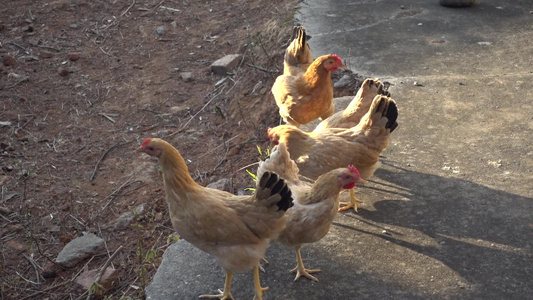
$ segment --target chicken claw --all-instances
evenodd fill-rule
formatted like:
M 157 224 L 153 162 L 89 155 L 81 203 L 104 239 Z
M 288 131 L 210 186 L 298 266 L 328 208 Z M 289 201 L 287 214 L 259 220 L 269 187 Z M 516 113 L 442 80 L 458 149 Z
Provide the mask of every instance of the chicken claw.
M 362 201 L 357 200 L 355 194 L 353 187 L 351 190 L 350 188 L 350 202 L 341 202 L 339 203 L 341 207 L 340 207 L 338 211 L 345 211 L 351 209 L 349 208 L 354 208 L 355 212 L 359 211 L 358 210 L 357 203 L 362 203 Z
M 225 282 L 224 291 L 218 290 L 220 294 L 216 295 L 200 295 L 199 298 L 205 299 L 209 299 L 232 300 L 234 299 L 231 293 L 230 288 L 231 290 L 231 285 L 233 274 L 233 272 L 227 272 Z
M 316 282 L 318 282 L 317 278 L 311 275 L 311 274 L 321 272 L 321 270 L 319 269 L 306 269 L 303 264 L 303 262 L 300 251 L 300 247 L 299 247 L 295 249 L 295 250 L 297 257 L 297 267 L 291 270 L 292 273 L 296 273 L 296 277 L 295 277 L 294 281 L 298 280 L 301 276 L 303 276 L 307 278 Z
M 261 265 L 259 265 L 259 268 L 261 272 L 266 273 L 266 272 L 263 266 Z M 266 264 L 264 265 L 266 265 L 270 264 L 269 263 L 264 257 L 260 259 Z
M 259 275 L 259 267 L 255 267 L 253 271 L 254 282 L 255 290 L 255 295 L 253 299 L 254 300 L 263 300 L 262 293 L 263 292 L 268 290 L 270 288 L 268 287 L 261 287 Z

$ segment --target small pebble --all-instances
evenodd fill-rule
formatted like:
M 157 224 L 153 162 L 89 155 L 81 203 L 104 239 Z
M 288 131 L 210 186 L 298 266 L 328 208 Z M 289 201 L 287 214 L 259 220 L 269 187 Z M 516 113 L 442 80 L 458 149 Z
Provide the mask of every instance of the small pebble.
M 53 57 L 53 53 L 48 51 L 42 51 L 41 53 L 41 57 L 44 58 L 51 58 Z
M 80 26 L 76 23 L 72 23 L 68 26 L 73 29 L 76 29 Z
M 69 60 L 74 61 L 75 61 L 79 60 L 80 56 L 80 54 L 78 53 L 69 53 L 68 56 Z
M 68 70 L 63 68 L 59 68 L 58 71 L 59 75 L 63 77 L 67 76 L 69 75 L 69 71 Z
M 157 26 L 156 33 L 161 36 L 162 35 L 165 33 L 165 28 L 163 26 L 159 26 L 158 28 Z
M 13 56 L 6 54 L 3 57 L 3 62 L 4 66 L 13 66 L 15 64 L 15 60 Z

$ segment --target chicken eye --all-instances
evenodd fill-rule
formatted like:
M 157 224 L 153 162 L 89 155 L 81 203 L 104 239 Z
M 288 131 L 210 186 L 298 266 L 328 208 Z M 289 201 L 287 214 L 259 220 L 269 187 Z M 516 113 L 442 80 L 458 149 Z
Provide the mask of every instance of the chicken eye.
M 153 151 L 155 149 L 152 147 L 148 147 L 148 150 Z

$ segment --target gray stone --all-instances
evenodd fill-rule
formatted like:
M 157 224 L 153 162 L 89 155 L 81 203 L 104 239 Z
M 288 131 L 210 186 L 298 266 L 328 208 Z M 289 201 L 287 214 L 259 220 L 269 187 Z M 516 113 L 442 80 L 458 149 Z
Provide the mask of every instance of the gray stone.
M 55 261 L 59 264 L 66 267 L 73 267 L 78 263 L 91 256 L 103 250 L 104 250 L 104 240 L 91 233 L 88 233 L 85 235 L 77 238 L 69 242 L 62 250 L 58 255 Z
M 171 114 L 172 113 L 177 113 L 181 112 L 185 110 L 187 110 L 190 108 L 187 106 L 172 106 L 174 107 L 170 107 Z
M 113 227 L 115 229 L 120 229 L 128 227 L 132 222 L 135 218 L 137 216 L 143 213 L 145 209 L 146 204 L 144 203 L 138 206 L 137 206 L 133 212 L 132 211 L 128 211 L 122 214 L 117 220 L 114 224 Z
M 352 77 L 349 75 L 343 75 L 335 84 L 334 82 L 334 87 L 337 88 L 342 88 L 347 86 L 352 81 Z
M 76 278 L 75 282 L 80 285 L 87 291 L 95 281 L 97 276 L 101 269 L 94 269 L 92 270 L 86 270 L 82 273 Z M 113 285 L 113 283 L 119 279 L 118 274 L 118 270 L 110 267 L 107 267 L 99 281 L 99 284 L 106 290 L 110 289 Z
M 219 75 L 225 75 L 233 70 L 238 64 L 242 58 L 242 54 L 230 54 L 232 55 L 227 55 L 219 59 L 212 63 L 210 67 L 212 72 Z
M 156 28 L 156 33 L 161 36 L 162 35 L 165 33 L 165 28 L 162 26 L 160 26 Z
M 218 289 L 223 289 L 224 284 L 225 274 L 221 267 L 217 263 L 215 258 L 198 249 L 186 241 L 182 239 L 168 247 L 163 256 L 161 264 L 152 280 L 151 284 L 147 286 L 145 291 L 147 300 L 197 299 L 199 295 L 206 294 L 216 294 Z M 253 299 L 253 290 L 252 272 L 235 274 L 233 279 L 232 290 L 233 295 L 238 299 Z
M 181 79 L 185 82 L 189 82 L 193 80 L 193 76 L 192 72 L 181 72 L 180 75 Z
M 213 182 L 207 185 L 207 187 L 224 191 L 229 191 L 230 185 L 230 180 L 226 178 L 223 178 L 215 182 Z

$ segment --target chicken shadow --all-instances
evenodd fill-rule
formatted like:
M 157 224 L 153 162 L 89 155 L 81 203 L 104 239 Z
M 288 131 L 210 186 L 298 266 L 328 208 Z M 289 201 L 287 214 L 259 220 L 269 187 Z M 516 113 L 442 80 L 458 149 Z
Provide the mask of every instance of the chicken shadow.
M 533 292 L 531 281 L 533 277 L 532 226 L 533 199 L 494 189 L 459 178 L 448 178 L 419 172 L 395 166 L 390 162 L 384 162 L 385 167 L 378 170 L 374 176 L 382 180 L 365 188 L 358 191 L 361 199 L 366 202 L 368 194 L 378 195 L 373 203 L 374 210 L 360 208 L 358 213 L 343 213 L 341 219 L 337 218 L 334 225 L 343 231 L 352 231 L 352 235 L 378 238 L 431 258 L 440 262 L 458 274 L 464 283 L 458 287 L 461 296 L 482 297 L 489 299 L 527 299 Z M 418 243 L 417 238 L 407 237 L 412 233 L 422 235 L 426 241 Z

